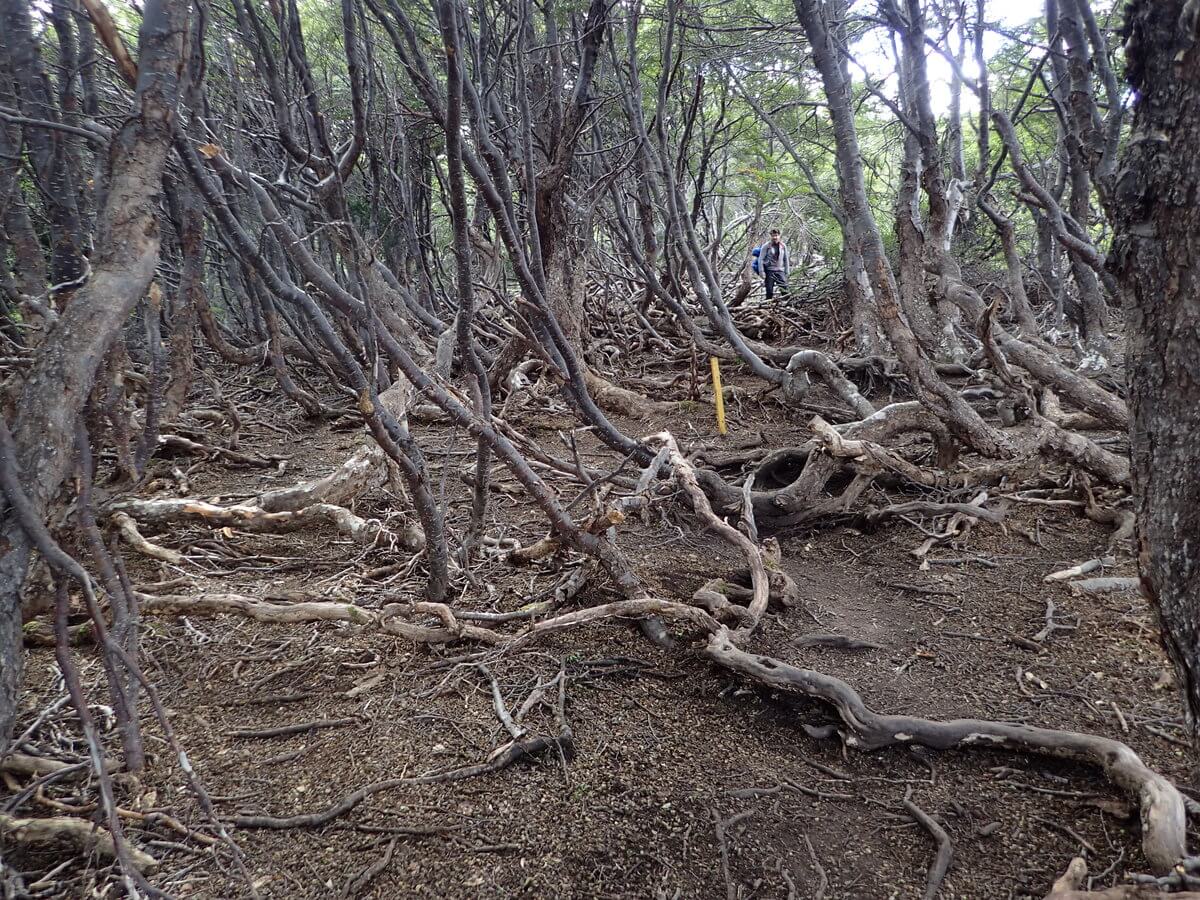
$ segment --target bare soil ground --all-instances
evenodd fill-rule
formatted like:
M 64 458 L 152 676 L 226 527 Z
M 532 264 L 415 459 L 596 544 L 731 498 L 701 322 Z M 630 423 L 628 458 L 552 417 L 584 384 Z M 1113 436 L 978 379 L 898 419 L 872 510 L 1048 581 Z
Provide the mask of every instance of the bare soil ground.
M 562 669 L 567 674 L 566 713 L 575 737 L 573 759 L 548 756 L 482 778 L 379 792 L 322 828 L 235 830 L 254 884 L 262 897 L 912 898 L 921 896 L 935 847 L 900 805 L 906 794 L 948 829 L 956 852 L 941 898 L 1041 897 L 1072 856 L 1083 852 L 1102 886 L 1142 867 L 1136 809 L 1093 771 L 1048 759 L 982 751 L 939 754 L 911 748 L 861 754 L 816 733 L 832 719 L 825 708 L 746 687 L 686 652 L 659 650 L 625 622 L 568 632 L 516 653 L 486 658 L 510 709 Z M 979 523 L 959 548 L 936 547 L 925 566 L 910 553 L 924 536 L 913 523 L 895 519 L 868 534 L 853 522 L 781 533 L 784 566 L 801 588 L 804 605 L 770 615 L 756 648 L 847 679 L 876 710 L 943 718 L 973 716 L 1095 732 L 1126 741 L 1154 767 L 1192 789 L 1177 707 L 1150 613 L 1135 593 L 1082 596 L 1041 581 L 1048 572 L 1103 554 L 1108 535 L 1073 509 L 1013 503 L 1005 527 Z M 462 657 L 476 647 L 433 650 L 335 623 L 280 627 L 227 618 L 144 621 L 146 661 L 190 758 L 223 813 L 311 813 L 372 782 L 482 762 L 509 738 L 496 718 L 487 680 Z M 416 595 L 422 582 L 403 551 L 358 546 L 330 531 L 271 536 L 188 528 L 147 536 L 190 555 L 179 569 L 127 554 L 135 584 L 192 579 L 165 591 L 233 591 L 266 597 L 352 600 L 369 608 Z M 286 470 L 239 469 L 186 458 L 158 460 L 159 490 L 171 491 L 170 468 L 189 467 L 192 494 L 229 501 L 324 472 L 351 453 L 360 433 L 307 424 L 277 405 L 241 430 L 241 448 L 287 456 Z M 685 600 L 706 580 L 742 566 L 729 548 L 670 505 L 621 526 L 621 542 L 665 595 Z M 732 433 L 719 440 L 705 404 L 684 404 L 672 422 L 622 423 L 631 434 L 669 427 L 686 444 L 799 443 L 813 409 L 789 410 L 749 388 L 731 407 Z M 130 827 L 135 842 L 162 860 L 153 881 L 176 897 L 233 898 L 250 892 L 229 862 L 162 827 Z M 495 558 L 480 566 L 453 605 L 461 609 L 514 610 L 551 590 L 563 574 L 557 562 L 516 570 Z M 148 725 L 153 765 L 123 796 L 129 804 L 169 809 L 192 828 L 206 826 L 157 730 Z M 465 522 L 470 497 L 458 473 L 472 461 L 472 442 L 438 425 L 418 429 L 453 521 Z M 544 522 L 525 500 L 502 490 L 509 478 L 497 467 L 490 531 L 528 541 L 544 534 Z M 31 650 L 23 724 L 61 694 L 52 650 Z M 550 447 L 573 420 L 541 409 L 512 421 Z M 795 636 L 828 631 L 879 644 L 872 650 L 796 649 Z M 278 738 L 240 738 L 233 731 L 347 718 L 351 723 Z M 50 878 L 47 893 L 87 897 L 103 875 L 71 876 L 68 870 Z M 361 500 L 357 512 L 383 518 L 404 514 L 408 504 L 383 489 Z M 1028 640 L 1044 627 L 1048 599 L 1057 604 L 1056 621 L 1078 627 L 1054 632 L 1039 649 Z M 63 729 L 44 730 L 36 738 L 46 750 L 78 751 Z M 616 595 L 596 575 L 574 604 L 599 603 Z M 87 647 L 76 650 L 86 679 L 101 699 L 99 668 Z M 228 395 L 240 403 L 255 402 L 258 384 L 231 376 Z M 47 852 L 20 857 L 26 870 L 48 871 L 63 858 Z M 536 709 L 527 722 L 534 732 L 552 727 L 549 712 Z M 579 488 L 561 480 L 558 493 L 570 499 Z

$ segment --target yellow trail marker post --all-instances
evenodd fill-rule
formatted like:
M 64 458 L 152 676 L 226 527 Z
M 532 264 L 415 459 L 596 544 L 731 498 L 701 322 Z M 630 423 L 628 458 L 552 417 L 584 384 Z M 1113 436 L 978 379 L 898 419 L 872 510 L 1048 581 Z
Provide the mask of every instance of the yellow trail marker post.
M 727 433 L 724 408 L 723 393 L 718 358 L 713 355 L 710 359 L 718 431 L 722 436 Z

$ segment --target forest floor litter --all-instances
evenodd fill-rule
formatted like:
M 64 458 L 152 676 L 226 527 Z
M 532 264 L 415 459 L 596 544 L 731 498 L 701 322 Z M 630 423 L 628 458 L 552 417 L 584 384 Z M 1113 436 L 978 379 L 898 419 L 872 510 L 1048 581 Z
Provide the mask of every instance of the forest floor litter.
M 954 854 L 939 896 L 947 898 L 1042 897 L 1074 855 L 1085 856 L 1099 888 L 1143 868 L 1135 807 L 1096 770 L 1040 755 L 893 748 L 867 753 L 843 748 L 826 707 L 741 683 L 698 657 L 661 650 L 626 622 L 607 622 L 494 654 L 468 643 L 432 649 L 342 622 L 277 625 L 226 617 L 144 618 L 143 657 L 181 742 L 222 818 L 317 813 L 370 784 L 482 764 L 513 739 L 496 710 L 516 711 L 540 689 L 518 730 L 552 732 L 552 682 L 559 678 L 571 740 L 500 771 L 451 781 L 380 790 L 319 827 L 233 828 L 255 888 L 262 897 L 563 897 L 893 898 L 921 896 L 938 845 L 906 803 L 948 834 Z M 876 711 L 937 718 L 976 717 L 1097 733 L 1126 742 L 1153 768 L 1192 792 L 1178 702 L 1149 610 L 1137 591 L 1079 592 L 1046 576 L 1096 558 L 1091 574 L 1132 576 L 1128 553 L 1109 559 L 1108 532 L 1071 506 L 1009 500 L 1001 489 L 989 503 L 1004 510 L 1002 523 L 977 522 L 962 539 L 938 542 L 921 558 L 913 552 L 947 517 L 895 517 L 869 526 L 860 518 L 777 532 L 783 566 L 800 591 L 797 605 L 769 613 L 752 649 L 847 679 Z M 357 543 L 327 525 L 279 536 L 189 525 L 142 529 L 146 539 L 184 555 L 177 565 L 125 551 L 134 583 L 145 593 L 238 593 L 274 601 L 337 600 L 373 609 L 420 594 L 407 550 Z M 279 404 L 243 424 L 238 449 L 274 461 L 271 468 L 161 453 L 141 494 L 172 497 L 183 469 L 190 494 L 227 504 L 328 472 L 355 451 L 357 432 L 311 423 Z M 617 525 L 621 545 L 661 596 L 686 602 L 708 579 L 726 577 L 743 563 L 729 546 L 671 505 Z M 670 428 L 684 445 L 716 454 L 790 442 L 762 439 L 763 432 L 802 434 L 811 415 L 735 387 L 730 435 L 717 437 L 709 404 L 683 402 L 670 421 L 622 422 L 630 434 Z M 132 841 L 158 859 L 152 882 L 177 897 L 247 896 L 245 880 L 208 847 L 155 824 L 129 822 Z M 552 559 L 516 568 L 495 554 L 465 580 L 453 608 L 503 614 L 551 595 L 571 569 Z M 187 830 L 207 828 L 155 727 L 147 726 L 152 765 L 125 789 L 124 803 L 170 811 Z M 417 425 L 450 520 L 466 519 L 471 493 L 461 477 L 474 447 L 448 427 Z M 527 500 L 504 493 L 505 471 L 495 466 L 491 534 L 530 543 L 545 533 L 544 521 Z M 61 686 L 52 649 L 31 649 L 22 726 L 59 697 Z M 568 415 L 539 409 L 522 418 L 524 432 L 549 448 L 574 426 Z M 384 486 L 359 499 L 353 511 L 401 531 L 388 517 L 406 505 Z M 573 604 L 603 603 L 617 596 L 594 572 Z M 251 376 L 228 376 L 226 396 L 255 395 Z M 83 652 L 84 683 L 98 684 L 98 665 Z M 580 456 L 593 462 L 586 433 L 579 433 Z M 805 402 L 836 401 L 816 388 Z M 579 488 L 559 481 L 564 498 Z

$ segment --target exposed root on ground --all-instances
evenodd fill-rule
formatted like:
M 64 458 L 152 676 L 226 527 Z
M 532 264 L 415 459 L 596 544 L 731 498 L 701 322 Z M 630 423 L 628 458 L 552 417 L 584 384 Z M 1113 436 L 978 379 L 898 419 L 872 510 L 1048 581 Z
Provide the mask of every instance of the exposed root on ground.
M 799 476 L 780 490 L 755 492 L 755 475 L 783 462 L 777 454 L 750 472 L 734 500 L 727 485 L 715 492 L 730 514 L 740 513 L 743 531 L 718 515 L 703 488 L 715 484 L 683 455 L 669 431 L 651 435 L 642 444 L 658 452 L 637 481 L 633 495 L 609 507 L 603 493 L 596 492 L 596 514 L 580 530 L 595 537 L 623 523 L 626 510 L 645 509 L 668 473 L 700 521 L 745 556 L 745 568 L 698 588 L 689 605 L 627 590 L 625 600 L 557 613 L 579 591 L 590 570 L 582 567 L 556 590 L 554 599 L 515 613 L 480 613 L 431 602 L 391 603 L 379 610 L 333 601 L 279 602 L 231 593 L 207 593 L 194 596 L 135 594 L 143 616 L 212 616 L 231 614 L 273 624 L 336 622 L 430 646 L 472 641 L 506 654 L 568 628 L 621 619 L 674 623 L 702 646 L 698 652 L 718 667 L 768 688 L 803 695 L 834 707 L 846 745 L 868 751 L 901 744 L 916 744 L 940 750 L 975 747 L 1037 753 L 1096 765 L 1112 783 L 1140 801 L 1143 852 L 1156 874 L 1168 872 L 1186 855 L 1186 801 L 1170 782 L 1147 767 L 1127 744 L 1093 735 L 976 719 L 941 721 L 873 712 L 851 685 L 835 677 L 744 650 L 771 605 L 789 607 L 799 600 L 798 588 L 782 567 L 778 542 L 758 540 L 756 516 L 768 509 L 776 525 L 819 496 L 817 515 L 835 508 L 844 511 L 881 474 L 935 491 L 963 490 L 962 479 L 918 464 L 879 442 L 892 434 L 925 430 L 939 444 L 945 431 L 917 407 L 898 404 L 870 414 L 862 397 L 864 420 L 835 427 L 819 417 L 812 420 L 813 439 L 788 451 L 803 468 Z M 384 526 L 353 514 L 346 506 L 388 478 L 388 461 L 378 447 L 370 444 L 323 477 L 259 495 L 256 504 L 221 505 L 193 499 L 121 500 L 106 507 L 109 520 L 130 546 L 155 559 L 178 564 L 185 556 L 147 540 L 137 526 L 192 523 L 272 534 L 328 523 L 360 543 L 379 539 Z M 512 738 L 481 763 L 439 773 L 392 778 L 362 787 L 320 811 L 286 816 L 247 814 L 222 819 L 237 827 L 277 829 L 324 826 L 380 791 L 486 776 L 550 750 L 568 758 L 573 738 L 561 712 L 565 677 L 561 676 L 557 734 L 532 734 L 508 713 L 493 677 L 481 666 L 491 683 L 497 715 Z M 1000 522 L 1005 512 L 984 507 L 989 495 L 980 490 L 969 503 L 918 500 L 869 511 L 867 522 L 912 514 L 949 515 L 950 525 L 924 543 L 922 553 L 942 538 L 959 537 L 977 521 Z M 1035 432 L 1038 449 L 1053 447 L 1093 472 L 1107 468 L 1116 482 L 1126 473 L 1112 469 L 1115 456 L 1043 419 Z M 937 895 L 954 853 L 947 832 L 906 797 L 905 808 L 938 844 L 925 891 L 927 900 Z M 0 827 L 32 844 L 59 827 L 69 840 L 80 841 L 77 830 L 74 819 L 17 820 L 10 817 Z M 521 565 L 568 552 L 566 537 L 553 533 L 529 546 L 508 549 L 507 561 Z M 864 649 L 879 646 L 828 635 L 809 635 L 799 645 Z M 1084 895 L 1074 863 L 1049 897 L 1062 900 Z M 257 737 L 352 724 L 352 720 L 330 720 L 242 734 Z M 1111 889 L 1086 896 L 1121 898 L 1152 896 L 1141 886 Z M 108 854 L 112 837 L 88 825 L 92 849 Z M 827 496 L 830 479 L 846 470 L 854 479 L 836 497 Z M 523 627 L 507 634 L 490 626 L 519 619 Z M 846 402 L 858 406 L 848 381 L 838 389 Z M 1104 514 L 1084 480 L 1089 510 Z M 576 465 L 591 491 L 595 485 L 576 454 Z M 134 857 L 139 869 L 155 862 L 144 854 Z M 423 542 L 409 534 L 406 545 L 417 550 Z M 819 360 L 811 366 L 823 379 L 827 374 Z M 1085 573 L 1082 569 L 1055 574 L 1064 578 Z M 1047 610 L 1048 629 L 1054 626 L 1052 605 Z
M 516 566 L 522 566 L 552 556 L 565 548 L 565 539 L 555 534 L 551 534 L 526 546 L 518 546 L 506 554 L 507 561 Z M 623 513 L 616 509 L 608 509 L 592 518 L 583 528 L 586 533 L 596 535 L 603 533 L 607 529 L 620 523 L 625 519 Z
M 917 823 L 929 833 L 936 843 L 937 849 L 934 860 L 928 872 L 926 888 L 923 896 L 924 900 L 935 900 L 953 858 L 953 845 L 947 832 L 929 815 L 910 799 L 911 790 L 906 796 L 903 802 L 904 807 Z
M 749 653 L 736 646 L 726 631 L 712 635 L 703 654 L 722 667 L 739 673 L 765 686 L 822 700 L 835 708 L 845 727 L 843 737 L 848 746 L 867 751 L 900 744 L 915 744 L 941 750 L 975 747 L 1031 752 L 1089 763 L 1101 768 L 1110 781 L 1138 799 L 1141 811 L 1143 852 L 1151 865 L 1159 874 L 1167 872 L 1186 855 L 1186 815 L 1183 797 L 1170 781 L 1148 768 L 1128 745 L 1106 738 L 1074 732 L 972 719 L 937 721 L 901 715 L 878 714 L 869 708 L 855 690 L 841 679 L 811 670 L 799 668 L 770 657 Z
M 69 763 L 58 760 L 16 752 L 12 752 L 0 758 L 0 772 L 39 777 L 49 775 L 60 777 L 77 772 L 81 776 L 85 774 L 79 764 Z M 115 762 L 108 767 L 115 771 Z
M 125 512 L 115 511 L 110 517 L 110 522 L 116 527 L 124 542 L 134 550 L 145 556 L 164 562 L 176 565 L 182 563 L 184 558 L 183 554 L 169 548 L 163 547 L 148 540 L 141 534 L 136 521 Z
M 788 388 L 799 398 L 804 397 L 811 385 L 809 375 L 814 375 L 824 383 L 860 417 L 867 418 L 875 413 L 875 407 L 859 392 L 857 388 L 842 372 L 838 365 L 826 355 L 816 350 L 801 350 L 793 355 L 787 365 L 786 371 L 793 376 Z
M 380 532 L 380 526 L 357 516 L 344 508 L 328 504 L 318 504 L 293 512 L 269 512 L 261 507 L 245 504 L 223 506 L 194 499 L 161 498 L 150 500 L 124 500 L 111 505 L 110 511 L 126 513 L 137 521 L 158 525 L 186 523 L 201 523 L 214 527 L 228 527 L 251 532 L 286 533 L 319 524 L 332 524 L 340 531 L 358 541 L 364 542 L 372 540 Z
M 378 521 L 357 516 L 348 507 L 362 496 L 385 483 L 391 474 L 389 461 L 379 443 L 371 441 L 358 448 L 348 459 L 321 477 L 261 493 L 255 503 L 219 505 L 196 498 L 127 499 L 110 504 L 105 511 L 128 545 L 142 554 L 174 565 L 183 561 L 185 555 L 149 541 L 140 533 L 139 524 L 166 525 L 193 522 L 216 527 L 227 527 L 255 533 L 288 533 L 318 524 L 329 524 L 358 543 L 368 543 L 390 533 Z M 406 383 L 398 382 L 379 396 L 382 403 L 397 416 L 405 415 L 410 391 Z M 425 548 L 425 536 L 418 524 L 409 522 L 397 537 L 401 547 L 418 553 Z M 163 441 L 167 447 L 180 447 L 197 452 L 215 449 L 171 436 Z M 241 453 L 236 461 L 246 463 L 250 458 Z
M 360 543 L 370 543 L 386 533 L 380 521 L 361 518 L 344 507 L 326 503 L 318 503 L 293 511 L 271 512 L 260 506 L 244 504 L 219 505 L 196 499 L 159 498 L 149 500 L 131 499 L 115 502 L 106 509 L 109 514 L 124 513 L 137 523 L 157 525 L 200 524 L 215 528 L 225 527 L 255 533 L 288 533 L 318 525 L 332 525 L 341 533 Z M 417 535 L 406 531 L 397 537 L 405 548 L 416 550 Z
M 118 849 L 110 831 L 86 819 L 70 817 L 36 818 L 22 818 L 0 813 L 0 837 L 7 843 L 17 846 L 50 846 L 69 843 L 75 851 L 86 854 L 97 853 L 110 859 L 117 859 Z M 156 858 L 128 844 L 125 849 L 129 860 L 141 873 L 155 868 L 160 864 Z
M 749 567 L 724 578 L 714 578 L 707 582 L 693 594 L 692 602 L 722 621 L 727 616 L 732 616 L 740 622 L 748 620 L 750 614 L 748 608 L 753 599 L 753 572 Z M 792 607 L 800 601 L 799 591 L 793 580 L 781 567 L 781 550 L 777 540 L 769 537 L 763 544 L 763 559 L 769 581 L 768 606 L 779 608 Z
M 1128 745 L 1097 735 L 975 719 L 941 721 L 873 712 L 850 685 L 834 676 L 794 666 L 776 658 L 747 652 L 734 643 L 736 635 L 703 610 L 691 605 L 648 597 L 581 609 L 536 622 L 511 637 L 461 622 L 449 608 L 434 604 L 413 604 L 413 611 L 442 616 L 443 628 L 433 629 L 399 620 L 386 609 L 380 615 L 348 604 L 313 602 L 279 605 L 233 595 L 211 595 L 193 598 L 138 596 L 146 615 L 209 615 L 233 613 L 268 622 L 347 621 L 412 640 L 435 644 L 460 639 L 483 641 L 509 652 L 554 633 L 592 623 L 653 615 L 688 626 L 708 636 L 701 654 L 720 667 L 772 689 L 803 695 L 830 704 L 842 720 L 845 744 L 865 752 L 907 743 L 939 750 L 981 748 L 1029 752 L 1087 763 L 1099 767 L 1111 782 L 1137 799 L 1141 811 L 1143 852 L 1156 873 L 1166 873 L 1186 855 L 1186 814 L 1184 798 L 1169 781 L 1146 766 Z M 442 775 L 395 779 L 373 787 L 370 792 L 396 786 L 495 772 L 490 763 Z M 321 823 L 290 820 L 288 825 L 260 825 L 256 818 L 233 823 L 257 827 L 290 827 Z M 331 817 L 362 801 L 360 796 Z M 511 752 L 527 756 L 523 745 Z M 752 627 L 748 621 L 740 630 L 743 635 Z
M 1088 870 L 1085 860 L 1081 857 L 1077 857 L 1072 860 L 1064 874 L 1055 882 L 1045 900 L 1154 900 L 1169 896 L 1175 900 L 1200 900 L 1200 893 L 1189 891 L 1165 895 L 1156 887 L 1136 885 L 1123 885 L 1096 891 L 1086 890 Z
M 225 614 L 236 614 L 261 622 L 277 624 L 295 624 L 321 621 L 346 623 L 404 638 L 416 643 L 441 644 L 467 639 L 490 644 L 499 644 L 506 640 L 505 636 L 486 628 L 459 621 L 446 605 L 423 602 L 408 604 L 390 604 L 378 613 L 349 603 L 314 601 L 281 603 L 235 594 L 205 594 L 190 596 L 136 593 L 142 614 L 152 616 L 213 616 Z M 399 617 L 405 611 L 439 618 L 442 627 L 415 624 Z
M 740 578 L 710 582 L 696 594 L 708 609 L 644 595 L 542 618 L 511 635 L 466 622 L 467 615 L 440 603 L 392 604 L 377 613 L 348 603 L 314 602 L 279 604 L 233 594 L 212 594 L 189 597 L 137 595 L 146 615 L 211 615 L 233 613 L 272 623 L 342 621 L 426 644 L 470 639 L 510 651 L 566 629 L 612 619 L 657 617 L 680 624 L 695 637 L 705 636 L 702 655 L 718 666 L 764 686 L 817 699 L 832 706 L 839 715 L 846 745 L 868 751 L 899 744 L 917 744 L 939 750 L 979 747 L 1037 753 L 1097 765 L 1114 784 L 1140 801 L 1144 854 L 1156 873 L 1166 873 L 1186 855 L 1186 811 L 1184 798 L 1168 780 L 1148 768 L 1127 744 L 1094 735 L 975 719 L 941 721 L 873 712 L 850 685 L 838 678 L 744 650 L 737 643 L 749 638 L 760 624 L 773 595 L 782 602 L 795 597 L 795 587 L 780 569 L 777 544 L 761 545 L 718 516 L 700 486 L 695 468 L 682 456 L 671 434 L 664 432 L 645 438 L 646 445 L 660 448 L 644 479 L 648 485 L 661 465 L 667 465 L 700 521 L 745 555 L 747 569 Z M 557 743 L 560 738 L 546 738 L 534 748 L 521 742 L 532 740 L 516 733 L 507 750 L 485 764 L 434 776 L 400 778 L 367 787 L 314 817 L 247 817 L 233 822 L 248 827 L 289 827 L 323 823 L 349 809 L 369 794 L 390 787 L 481 775 Z M 870 441 L 847 437 L 818 418 L 813 428 L 830 458 L 850 458 L 921 481 L 924 473 Z M 940 848 L 928 885 L 934 894 L 948 864 L 948 845 L 930 828 Z M 982 508 L 983 492 L 965 509 L 954 509 L 953 519 L 991 518 Z M 587 530 L 595 535 L 621 520 L 602 513 Z M 729 614 L 736 604 L 737 629 L 732 631 L 714 617 Z M 563 549 L 552 536 L 533 558 Z M 411 621 L 422 616 L 435 618 L 437 626 Z
M 386 455 L 376 442 L 361 446 L 342 464 L 326 475 L 285 488 L 264 492 L 257 499 L 257 504 L 267 512 L 294 512 L 318 503 L 347 506 L 369 491 L 383 484 L 388 475 Z
M 257 468 L 272 468 L 283 457 L 264 457 L 216 445 L 204 444 L 178 434 L 163 434 L 158 437 L 158 446 L 163 449 L 208 458 L 217 459 L 232 465 Z
M 511 740 L 492 751 L 484 762 L 424 776 L 400 777 L 371 784 L 350 793 L 323 810 L 313 813 L 279 817 L 267 815 L 241 815 L 228 817 L 227 822 L 241 828 L 283 829 L 321 826 L 348 812 L 368 797 L 386 790 L 458 781 L 495 773 L 524 760 L 530 760 L 547 751 L 554 751 L 565 761 L 574 757 L 574 736 L 564 714 L 567 680 L 564 670 L 555 679 L 534 689 L 519 711 L 515 722 L 496 690 L 494 697 L 497 716 L 511 735 Z M 531 735 L 517 722 L 530 710 L 542 703 L 553 706 L 556 734 Z M 547 696 L 548 690 L 557 686 L 557 699 L 551 704 Z M 478 666 L 479 670 L 496 686 L 486 667 Z
M 678 408 L 678 403 L 653 400 L 641 394 L 616 385 L 585 368 L 584 379 L 589 392 L 597 404 L 602 408 L 638 420 L 646 420 L 665 417 L 676 412 Z

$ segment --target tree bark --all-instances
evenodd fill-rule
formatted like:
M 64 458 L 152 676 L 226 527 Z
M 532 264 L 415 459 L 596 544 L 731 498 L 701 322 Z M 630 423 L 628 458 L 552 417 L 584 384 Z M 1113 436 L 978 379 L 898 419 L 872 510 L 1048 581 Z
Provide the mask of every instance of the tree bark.
M 67 305 L 22 388 L 13 429 L 17 463 L 26 491 L 39 514 L 44 514 L 71 467 L 76 423 L 106 353 L 153 278 L 159 251 L 158 198 L 178 96 L 182 54 L 191 4 L 186 0 L 151 0 L 145 5 L 140 32 L 140 64 L 133 110 L 112 141 L 110 186 L 99 222 L 91 279 Z M 20 597 L 31 545 L 6 505 L 0 531 L 0 752 L 6 749 L 13 722 L 21 676 Z
M 1200 553 L 1200 471 L 1196 463 L 1196 437 L 1200 432 L 1200 295 L 1195 262 L 1200 254 L 1200 158 L 1195 149 L 1200 143 L 1200 46 L 1196 45 L 1197 4 L 1180 0 L 1133 0 L 1128 9 L 1127 76 L 1136 96 L 1133 130 L 1116 183 L 1116 238 L 1108 265 L 1124 286 L 1127 327 L 1127 365 L 1132 416 L 1131 435 L 1141 586 L 1158 614 L 1164 644 L 1177 670 L 1194 740 L 1200 743 Z
M 60 283 L 75 279 L 81 272 L 81 231 L 76 199 L 76 173 L 72 169 L 67 135 L 55 128 L 31 128 L 24 134 L 34 171 L 43 193 L 50 230 L 51 252 L 50 277 L 53 282 Z M 23 109 L 32 117 L 56 123 L 60 122 L 60 109 L 51 96 L 50 85 L 42 60 L 38 40 L 34 37 L 30 3 L 26 0 L 0 0 L 0 29 L 6 32 L 7 49 L 11 56 L 11 69 Z
M 1085 38 L 1074 8 L 1074 0 L 1069 0 L 1061 13 L 1055 3 L 1047 4 L 1047 29 L 1058 37 L 1052 46 L 1052 65 L 1055 70 L 1068 166 L 1069 212 L 1076 223 L 1086 230 L 1090 218 L 1092 187 L 1092 171 L 1088 150 L 1100 126 L 1092 98 L 1091 83 L 1087 68 Z M 1096 370 L 1106 368 L 1109 350 L 1105 328 L 1107 309 L 1097 274 L 1082 260 L 1072 254 L 1071 270 L 1078 292 L 1079 309 L 1078 324 L 1085 350 L 1084 367 Z
M 869 203 L 851 99 L 851 85 L 838 63 L 838 52 L 830 29 L 828 5 L 814 0 L 793 0 L 797 18 L 809 40 L 815 65 L 821 75 L 833 131 L 847 230 L 860 245 L 882 325 L 919 399 L 968 444 L 989 457 L 1007 458 L 1015 455 L 1015 448 L 1007 437 L 984 421 L 962 397 L 939 378 L 932 364 L 922 351 L 907 320 L 902 315 L 895 278 L 886 258 L 882 238 Z

